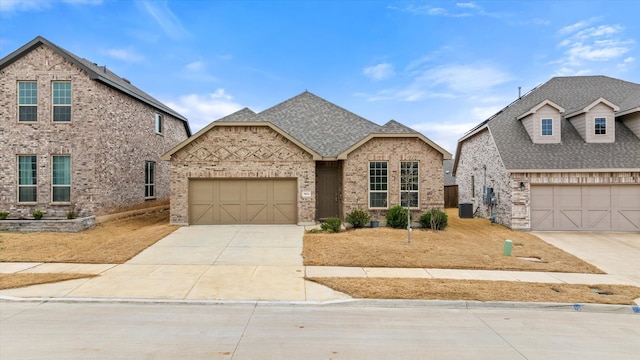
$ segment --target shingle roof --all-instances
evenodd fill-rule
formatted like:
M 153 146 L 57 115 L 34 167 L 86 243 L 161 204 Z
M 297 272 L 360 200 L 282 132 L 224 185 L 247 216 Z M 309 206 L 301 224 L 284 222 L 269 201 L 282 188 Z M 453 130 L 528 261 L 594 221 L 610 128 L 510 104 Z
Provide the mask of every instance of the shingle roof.
M 187 119 L 183 116 L 143 91 L 133 85 L 126 79 L 119 76 L 111 71 L 105 66 L 100 66 L 84 58 L 78 56 L 54 44 L 45 38 L 38 36 L 23 46 L 0 60 L 0 70 L 8 66 L 20 58 L 27 53 L 40 46 L 44 45 L 55 51 L 62 56 L 86 72 L 92 80 L 99 81 L 155 108 L 171 115 L 182 121 L 183 121 L 187 135 L 191 136 L 191 131 Z
M 307 146 L 325 158 L 334 158 L 367 136 L 373 134 L 411 134 L 422 135 L 417 132 L 393 120 L 382 126 L 376 124 L 307 91 L 306 91 L 294 97 L 261 112 L 256 114 L 245 108 L 218 121 L 222 122 L 237 121 L 270 122 L 291 136 Z
M 522 123 L 517 118 L 545 100 L 550 100 L 567 110 L 565 115 L 584 108 L 601 97 L 620 107 L 620 111 L 640 107 L 640 84 L 625 81 L 603 76 L 578 76 L 576 77 L 555 77 L 519 99 L 485 122 L 490 130 L 505 167 L 509 170 L 516 169 L 635 169 L 640 168 L 640 139 L 620 121 L 616 121 L 615 136 L 615 143 L 586 143 L 570 122 L 563 117 L 561 121 L 561 144 L 533 144 Z

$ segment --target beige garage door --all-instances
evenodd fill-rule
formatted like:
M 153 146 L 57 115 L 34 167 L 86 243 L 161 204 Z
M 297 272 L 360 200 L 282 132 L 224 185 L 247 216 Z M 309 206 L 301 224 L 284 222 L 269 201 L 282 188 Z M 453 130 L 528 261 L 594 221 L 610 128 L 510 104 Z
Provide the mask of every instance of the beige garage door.
M 640 231 L 640 185 L 622 185 L 602 186 L 595 185 L 591 186 L 531 186 L 531 230 L 585 230 L 608 231 Z
M 199 225 L 210 224 L 297 224 L 297 183 L 295 179 L 191 179 L 189 183 L 189 223 Z

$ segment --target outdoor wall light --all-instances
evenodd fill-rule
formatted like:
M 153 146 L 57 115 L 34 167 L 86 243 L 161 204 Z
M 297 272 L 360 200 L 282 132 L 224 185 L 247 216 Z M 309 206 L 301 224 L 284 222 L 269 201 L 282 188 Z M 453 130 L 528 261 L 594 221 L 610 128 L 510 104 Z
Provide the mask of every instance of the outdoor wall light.
M 520 182 L 519 185 L 519 189 L 522 190 L 520 191 L 525 190 L 525 184 L 524 182 Z

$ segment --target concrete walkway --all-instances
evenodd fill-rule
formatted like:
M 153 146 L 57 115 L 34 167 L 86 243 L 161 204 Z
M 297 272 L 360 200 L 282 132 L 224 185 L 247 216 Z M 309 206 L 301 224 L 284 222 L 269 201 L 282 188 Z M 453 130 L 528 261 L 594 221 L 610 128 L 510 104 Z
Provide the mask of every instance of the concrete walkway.
M 638 273 L 623 271 L 610 274 L 587 274 L 540 272 L 408 268 L 376 268 L 303 266 L 301 254 L 304 228 L 297 226 L 190 226 L 181 228 L 142 252 L 124 264 L 0 263 L 0 273 L 76 273 L 101 275 L 93 278 L 73 280 L 0 291 L 1 297 L 38 298 L 104 298 L 137 299 L 214 300 L 273 300 L 322 302 L 349 298 L 348 296 L 318 284 L 304 280 L 304 277 L 377 277 L 428 278 L 580 284 L 607 284 L 640 286 Z

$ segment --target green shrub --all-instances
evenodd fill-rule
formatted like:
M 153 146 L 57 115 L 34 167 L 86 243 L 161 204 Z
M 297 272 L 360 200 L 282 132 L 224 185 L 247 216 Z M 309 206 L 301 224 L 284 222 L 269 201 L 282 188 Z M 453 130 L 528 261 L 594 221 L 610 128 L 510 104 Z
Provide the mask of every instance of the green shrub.
M 73 211 L 68 211 L 66 215 L 67 219 L 75 219 L 77 216 L 77 214 Z
M 321 224 L 321 229 L 326 232 L 329 233 L 335 233 L 340 232 L 342 222 L 339 218 L 335 217 L 331 217 L 333 218 L 327 218 L 326 221 Z
M 9 212 L 4 211 L 0 211 L 0 220 L 5 220 L 9 214 Z
M 395 228 L 407 228 L 408 224 L 407 214 L 408 210 L 400 205 L 397 205 L 388 210 L 387 215 L 386 214 L 387 226 Z
M 35 210 L 32 212 L 32 216 L 33 216 L 35 220 L 41 220 L 44 214 L 41 210 Z
M 351 224 L 355 228 L 360 228 L 364 227 L 369 224 L 371 217 L 367 211 L 360 209 L 356 209 L 347 214 L 346 221 Z
M 448 226 L 448 217 L 445 212 L 441 211 L 437 209 L 432 209 L 420 216 L 420 223 L 423 228 L 437 230 L 442 230 Z

